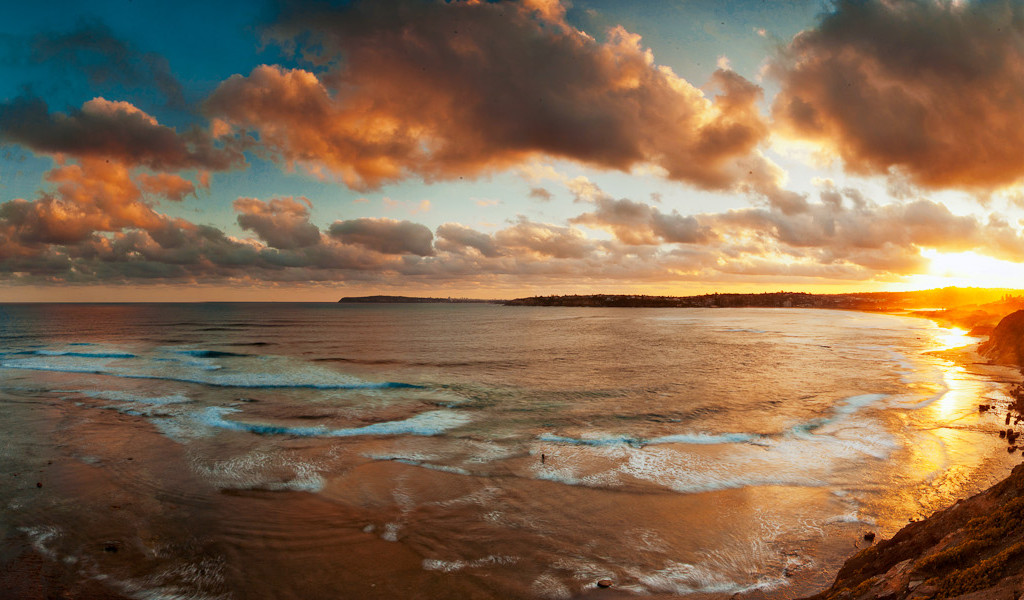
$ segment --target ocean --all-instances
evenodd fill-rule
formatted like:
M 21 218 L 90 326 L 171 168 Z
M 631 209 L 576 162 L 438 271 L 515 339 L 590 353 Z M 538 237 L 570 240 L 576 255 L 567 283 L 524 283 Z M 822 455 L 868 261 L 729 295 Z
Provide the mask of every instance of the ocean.
M 953 362 L 938 351 L 978 341 L 920 318 L 844 311 L 789 309 L 638 309 L 513 307 L 479 304 L 353 305 L 346 304 L 0 304 L 0 570 L 32 564 L 48 585 L 72 589 L 83 581 L 138 599 L 487 598 L 663 597 L 724 598 L 739 592 L 755 598 L 793 598 L 828 586 L 843 560 L 865 545 L 865 531 L 888 537 L 908 522 L 995 483 L 1020 461 L 997 437 L 1006 410 L 978 412 L 978 404 L 1006 405 L 1006 385 L 996 373 Z

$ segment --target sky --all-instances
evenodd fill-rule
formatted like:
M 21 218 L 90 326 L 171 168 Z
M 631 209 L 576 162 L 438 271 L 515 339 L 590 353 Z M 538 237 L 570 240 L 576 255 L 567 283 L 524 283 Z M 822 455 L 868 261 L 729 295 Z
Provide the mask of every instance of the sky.
M 153 2 L 113 1 L 16 3 L 0 25 L 0 301 L 325 301 L 370 294 L 487 298 L 596 293 L 679 294 L 792 291 L 829 293 L 964 286 L 1024 288 L 1024 3 L 1000 1 L 673 1 L 626 3 L 612 0 L 260 2 Z

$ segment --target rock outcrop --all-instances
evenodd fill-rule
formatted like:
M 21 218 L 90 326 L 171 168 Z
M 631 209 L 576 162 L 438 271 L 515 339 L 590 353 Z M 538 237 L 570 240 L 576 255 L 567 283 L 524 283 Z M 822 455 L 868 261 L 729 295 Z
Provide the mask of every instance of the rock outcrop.
M 979 346 L 979 352 L 994 363 L 1006 365 L 1024 366 L 1024 310 L 1018 310 L 1003 318 L 996 326 L 991 333 L 988 340 Z
M 1018 465 L 1009 477 L 986 491 L 958 503 L 923 520 L 910 523 L 890 539 L 881 541 L 857 554 L 844 564 L 831 588 L 815 596 L 809 600 L 890 600 L 944 598 L 1018 600 L 1024 590 L 1024 465 Z

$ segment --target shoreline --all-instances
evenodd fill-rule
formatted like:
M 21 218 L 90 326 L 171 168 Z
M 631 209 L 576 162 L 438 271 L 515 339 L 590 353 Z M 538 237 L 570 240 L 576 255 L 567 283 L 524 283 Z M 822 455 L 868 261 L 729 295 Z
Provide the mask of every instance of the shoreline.
M 27 543 L 13 544 L 6 549 L 8 562 L 18 567 L 10 573 L 6 573 L 7 577 L 29 579 L 13 585 L 10 580 L 0 579 L 0 590 L 13 590 L 18 597 L 35 598 L 66 597 L 81 600 L 90 600 L 94 598 L 120 598 L 116 588 L 108 588 L 104 591 L 97 592 L 96 588 L 102 589 L 111 583 L 95 578 L 78 581 L 68 581 L 60 576 L 58 564 L 42 564 L 53 561 L 37 545 Z M 851 542 L 859 538 L 860 533 L 856 530 L 862 527 L 874 527 L 875 512 L 871 512 L 868 520 L 871 524 L 846 525 L 840 537 L 831 535 L 821 538 L 842 547 L 836 551 L 827 553 L 827 561 L 823 560 L 819 562 L 819 566 L 828 566 L 828 575 L 815 576 L 813 563 L 803 562 L 796 565 L 796 578 L 788 580 L 793 586 L 783 585 L 774 591 L 764 590 L 749 590 L 741 593 L 747 598 L 764 597 L 771 598 L 792 597 L 797 594 L 811 594 L 827 585 L 826 576 L 830 579 L 844 562 L 847 553 L 853 551 Z M 995 367 L 982 363 L 982 358 L 977 352 L 977 344 L 944 350 L 926 351 L 927 348 L 943 348 L 945 339 L 941 330 L 934 340 L 926 331 L 930 326 L 919 322 L 915 323 L 904 320 L 911 327 L 920 331 L 920 339 L 929 340 L 924 344 L 915 345 L 915 356 L 920 357 L 926 354 L 932 354 L 944 359 L 960 358 L 956 364 L 961 364 L 972 372 L 984 372 L 983 377 L 990 381 L 996 381 L 1006 384 L 1011 383 L 1007 377 L 1009 371 L 1001 371 L 1002 367 Z M 977 477 L 973 477 L 974 484 L 962 491 L 962 495 L 968 495 L 996 480 L 1001 479 L 1005 474 L 1005 454 L 999 465 L 990 465 L 983 470 L 976 471 Z M 580 597 L 621 597 L 616 592 L 620 592 L 622 597 L 635 597 L 624 588 L 620 590 L 584 591 Z M 890 519 L 880 531 L 886 536 L 893 535 L 905 521 L 904 516 L 894 521 Z M 961 394 L 956 399 L 959 413 L 963 413 L 965 408 L 970 405 L 971 396 Z M 994 430 L 990 433 L 987 426 L 982 433 L 975 432 L 973 439 L 994 441 Z M 929 391 L 935 389 L 937 395 L 928 397 L 937 398 L 940 405 L 942 396 L 950 389 L 939 387 L 928 387 Z M 984 449 L 976 455 L 993 456 L 992 450 L 1002 449 L 980 445 L 976 446 Z M 788 581 L 782 577 L 791 577 L 789 568 L 774 573 L 780 581 Z M 798 584 L 799 580 L 814 575 L 814 583 L 810 586 Z M 698 594 L 695 598 L 723 598 L 724 594 Z M 942 360 L 928 358 L 922 363 L 933 364 L 949 364 Z M 56 479 L 52 487 L 50 481 L 43 479 L 46 490 L 55 489 Z M 945 496 L 947 502 L 953 502 L 959 496 L 953 494 Z M 976 418 L 968 415 L 967 423 L 976 424 Z M 653 594 L 645 597 L 679 597 Z M 1002 403 L 1002 393 L 995 393 L 995 397 Z M 396 463 L 387 463 L 384 468 L 392 468 Z M 864 542 L 857 542 L 855 546 L 864 547 Z M 913 493 L 920 495 L 920 490 L 915 487 Z M 924 414 L 932 411 L 928 410 L 914 412 Z M 988 390 L 995 390 L 995 386 L 984 388 Z M 117 557 L 127 556 L 122 551 Z M 941 385 L 941 378 L 934 383 Z M 899 409 L 892 412 L 907 412 Z M 27 485 L 35 489 L 30 481 Z M 928 514 L 920 510 L 919 515 Z M 993 373 L 991 369 L 1001 369 Z M 941 506 L 933 503 L 931 507 Z M 872 432 L 865 430 L 868 435 Z M 120 589 L 122 594 L 127 592 Z M 786 593 L 787 588 L 792 591 Z
M 831 586 L 801 600 L 928 600 L 934 598 L 962 598 L 966 600 L 1016 600 L 1024 594 L 1024 523 L 1019 516 L 1024 504 L 1024 467 L 1023 463 L 1013 467 L 1008 475 L 986 489 L 958 500 L 920 520 L 913 520 L 887 539 L 880 539 L 846 559 Z M 982 354 L 981 347 L 994 342 L 994 330 L 974 344 L 926 353 L 955 363 L 971 373 L 1019 390 L 1024 383 L 1024 366 L 998 363 Z M 979 404 L 979 411 L 1007 416 L 999 438 L 1004 438 L 1024 417 L 1012 389 L 1006 405 Z M 955 322 L 919 313 L 907 315 L 928 318 L 941 327 L 958 326 Z M 1007 448 L 1012 455 L 1018 449 L 1011 437 Z

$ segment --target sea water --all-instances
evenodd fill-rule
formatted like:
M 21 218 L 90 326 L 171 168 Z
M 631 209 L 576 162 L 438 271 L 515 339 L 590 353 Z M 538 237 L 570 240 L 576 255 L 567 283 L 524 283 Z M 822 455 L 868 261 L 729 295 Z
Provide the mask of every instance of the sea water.
M 492 305 L 140 304 L 132 305 L 0 305 L 0 533 L 8 566 L 33 553 L 64 581 L 94 580 L 125 596 L 139 598 L 568 598 L 592 595 L 724 597 L 740 592 L 759 597 L 792 597 L 825 587 L 868 530 L 885 536 L 996 481 L 1018 461 L 997 438 L 1005 410 L 978 413 L 978 404 L 1006 405 L 1005 384 L 933 352 L 977 341 L 923 319 L 857 312 L 789 309 L 631 309 L 508 307 Z M 611 591 L 595 588 L 601 578 L 615 581 Z

